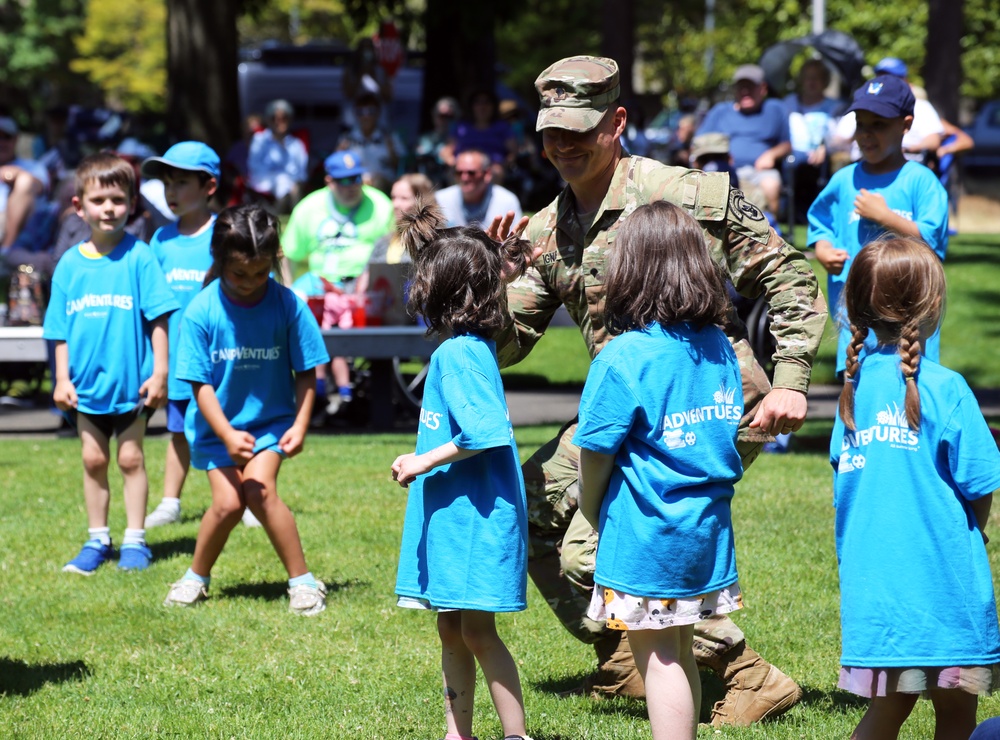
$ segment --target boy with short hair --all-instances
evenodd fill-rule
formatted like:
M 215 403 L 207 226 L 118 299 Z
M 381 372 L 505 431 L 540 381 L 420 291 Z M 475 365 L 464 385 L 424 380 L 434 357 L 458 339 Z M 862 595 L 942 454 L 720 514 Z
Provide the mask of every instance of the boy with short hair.
M 51 297 L 45 317 L 43 337 L 55 341 L 55 403 L 62 411 L 74 412 L 81 441 L 89 538 L 77 556 L 64 566 L 63 571 L 89 575 L 113 556 L 108 520 L 110 437 L 118 436 L 117 462 L 123 477 L 127 524 L 118 562 L 121 570 L 147 569 L 151 559 L 143 526 L 149 485 L 144 466 L 143 441 L 148 417 L 167 400 L 168 346 L 167 318 L 178 306 L 148 245 L 123 231 L 136 199 L 136 176 L 131 164 L 114 154 L 102 153 L 86 157 L 78 166 L 73 206 L 91 228 L 91 237 L 68 251 L 60 260 L 53 275 Z
M 891 75 L 879 75 L 861 86 L 855 93 L 848 112 L 854 111 L 857 122 L 854 138 L 860 148 L 862 160 L 837 171 L 809 209 L 807 241 L 828 273 L 828 302 L 836 311 L 839 334 L 836 371 L 840 377 L 846 364 L 846 350 L 850 339 L 840 299 L 852 259 L 864 245 L 887 232 L 922 239 L 943 261 L 947 246 L 948 213 L 947 194 L 932 171 L 923 165 L 905 158 L 902 146 L 903 136 L 912 124 L 915 99 L 906 81 Z M 935 362 L 939 357 L 939 333 L 935 332 L 925 343 L 923 354 Z
M 177 348 L 182 312 L 202 287 L 205 275 L 212 263 L 210 246 L 215 217 L 209 206 L 209 200 L 215 193 L 220 175 L 220 158 L 208 145 L 196 141 L 185 141 L 171 146 L 162 157 L 151 157 L 142 162 L 142 177 L 162 180 L 167 204 L 177 221 L 162 227 L 153 235 L 150 244 L 180 308 L 169 317 L 169 345 Z M 180 496 L 190 465 L 190 450 L 184 434 L 184 417 L 192 396 L 191 385 L 176 378 L 175 369 L 176 352 L 170 352 L 166 427 L 171 434 L 166 457 L 163 498 L 155 510 L 145 517 L 145 528 L 180 522 Z

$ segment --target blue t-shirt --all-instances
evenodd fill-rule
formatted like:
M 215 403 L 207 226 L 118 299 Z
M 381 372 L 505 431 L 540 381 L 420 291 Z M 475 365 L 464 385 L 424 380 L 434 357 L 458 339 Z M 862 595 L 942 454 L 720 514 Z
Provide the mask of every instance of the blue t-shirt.
M 928 360 L 921 361 L 917 381 L 921 404 L 920 433 L 910 430 L 904 411 L 905 385 L 895 350 L 879 347 L 865 356 L 858 375 L 855 402 L 856 431 L 848 434 L 838 414 L 831 441 L 830 459 L 834 469 L 834 505 L 836 509 L 836 545 L 840 571 L 842 640 L 841 665 L 859 667 L 959 666 L 1000 663 L 1000 636 L 988 555 L 968 502 L 1000 488 L 1000 454 L 970 388 L 960 375 Z
M 715 326 L 697 331 L 687 324 L 662 327 L 655 323 L 643 330 L 626 332 L 608 343 L 591 365 L 580 404 L 579 423 L 572 442 L 583 448 L 615 456 L 615 465 L 601 509 L 595 583 L 633 595 L 660 598 L 688 598 L 726 587 L 738 581 L 730 506 L 735 483 L 742 475 L 742 462 L 736 448 L 737 429 L 743 413 L 742 383 L 737 359 L 727 336 Z
M 850 256 L 839 275 L 828 275 L 828 298 L 839 326 L 837 371 L 843 371 L 846 365 L 846 350 L 851 336 L 841 302 L 842 293 L 852 261 L 864 245 L 888 233 L 884 227 L 870 220 L 860 218 L 855 210 L 854 203 L 861 189 L 881 195 L 893 212 L 917 224 L 921 237 L 942 261 L 945 257 L 948 240 L 948 200 L 946 192 L 931 170 L 916 162 L 906 162 L 900 169 L 888 174 L 870 175 L 859 161 L 835 173 L 808 211 L 807 243 L 812 246 L 819 240 L 829 241 L 836 248 L 847 251 Z M 939 332 L 926 341 L 923 354 L 935 361 L 939 360 Z
M 223 293 L 220 280 L 213 281 L 192 299 L 183 316 L 176 376 L 183 381 L 206 383 L 212 386 L 226 417 L 234 428 L 259 437 L 270 433 L 279 439 L 294 423 L 296 412 L 294 373 L 310 370 L 330 359 L 317 323 L 304 302 L 288 289 L 270 279 L 264 297 L 254 306 L 237 305 Z M 185 433 L 191 448 L 192 463 L 198 470 L 234 465 L 222 442 L 214 433 L 195 403 L 190 403 L 185 419 Z
M 67 342 L 70 379 L 75 386 L 79 401 L 78 411 L 91 414 L 123 414 L 133 410 L 140 401 L 139 388 L 154 372 L 150 322 L 177 309 L 178 305 L 149 246 L 127 233 L 109 254 L 96 258 L 84 257 L 77 244 L 59 260 L 53 275 L 50 299 L 45 316 L 43 335 L 46 339 Z
M 418 455 L 450 442 L 466 450 L 484 450 L 475 456 L 433 469 L 410 484 L 395 591 L 399 596 L 422 599 L 437 608 L 468 609 L 494 612 L 517 611 L 526 609 L 527 550 L 527 516 L 524 484 L 498 367 L 494 342 L 469 333 L 448 338 L 433 353 L 425 383 L 416 448 Z
M 181 235 L 175 222 L 162 227 L 153 234 L 150 244 L 163 271 L 168 284 L 181 308 L 169 317 L 169 369 L 168 396 L 170 400 L 189 400 L 191 396 L 191 385 L 176 378 L 176 363 L 180 324 L 183 311 L 197 292 L 201 290 L 205 276 L 212 263 L 210 247 L 215 218 L 213 214 L 209 226 L 196 235 Z
M 737 110 L 732 102 L 722 102 L 717 104 L 709 111 L 698 130 L 697 134 L 710 133 L 724 133 L 730 136 L 730 151 L 735 167 L 753 166 L 757 158 L 766 151 L 784 142 L 790 141 L 790 134 L 787 111 L 781 101 L 769 98 L 764 100 L 759 110 L 753 113 L 745 114 Z

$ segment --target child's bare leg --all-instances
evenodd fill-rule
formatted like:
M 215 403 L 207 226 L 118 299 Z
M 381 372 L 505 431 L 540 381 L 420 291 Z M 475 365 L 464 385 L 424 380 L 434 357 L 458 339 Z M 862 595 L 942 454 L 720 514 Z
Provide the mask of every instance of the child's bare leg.
M 917 694 L 892 693 L 884 697 L 874 697 L 868 709 L 852 735 L 850 740 L 896 740 L 901 727 L 911 712 L 918 698 Z
M 146 419 L 142 415 L 118 436 L 117 462 L 124 481 L 123 485 L 127 524 L 127 528 L 140 530 L 144 528 L 148 494 L 148 479 L 144 463 L 143 441 L 146 428 Z
M 492 612 L 472 611 L 462 611 L 462 636 L 466 645 L 474 655 L 483 671 L 505 735 L 526 735 L 522 692 L 516 664 L 507 648 L 496 632 L 495 616 Z
M 240 521 L 245 504 L 242 495 L 242 475 L 236 467 L 224 467 L 207 471 L 212 495 L 212 502 L 202 519 L 197 538 L 191 570 L 199 576 L 208 577 L 232 530 Z
M 647 705 L 653 740 L 665 740 L 669 738 L 696 738 L 701 691 L 700 680 L 692 651 L 693 625 L 685 625 L 658 630 L 632 630 L 628 636 L 638 669 L 646 686 Z
M 445 706 L 447 733 L 468 737 L 472 736 L 472 725 L 475 683 L 475 657 L 464 641 L 463 634 L 463 612 L 459 611 L 440 612 L 437 619 L 438 631 L 442 646 L 442 670 L 444 685 Z
M 933 689 L 929 692 L 935 711 L 935 729 L 934 740 L 967 740 L 976 727 L 976 713 L 978 701 L 978 696 L 958 689 Z
M 84 477 L 84 492 L 89 528 L 107 527 L 110 496 L 108 477 L 108 469 L 110 461 L 110 441 L 86 416 L 79 414 L 77 418 L 78 429 L 81 442 Z
M 276 481 L 282 458 L 275 452 L 267 450 L 252 458 L 243 470 L 243 491 L 245 503 L 264 528 L 274 548 L 286 569 L 290 579 L 308 572 L 301 543 L 294 516 L 277 494 Z
M 190 467 L 190 448 L 183 432 L 171 434 L 171 439 L 167 450 L 164 478 L 163 499 L 179 499 Z
M 342 357 L 334 357 L 331 361 L 331 367 L 334 380 L 337 388 L 343 387 L 350 384 L 350 370 L 346 358 Z

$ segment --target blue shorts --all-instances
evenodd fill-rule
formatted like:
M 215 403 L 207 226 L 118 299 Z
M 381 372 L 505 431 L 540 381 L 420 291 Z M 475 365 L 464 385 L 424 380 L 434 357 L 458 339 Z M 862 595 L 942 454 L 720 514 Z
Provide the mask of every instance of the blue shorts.
M 166 409 L 167 417 L 166 427 L 169 432 L 176 433 L 183 433 L 185 417 L 187 409 L 192 399 L 175 400 L 169 399 Z

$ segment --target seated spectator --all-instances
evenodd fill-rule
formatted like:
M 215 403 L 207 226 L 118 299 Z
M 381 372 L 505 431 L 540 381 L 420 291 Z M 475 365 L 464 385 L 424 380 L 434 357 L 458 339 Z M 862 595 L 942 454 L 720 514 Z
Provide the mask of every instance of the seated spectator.
M 0 114 L 0 252 L 5 251 L 14 245 L 38 204 L 48 192 L 50 183 L 47 169 L 37 162 L 17 157 L 16 150 L 19 129 L 13 118 Z
M 359 157 L 352 151 L 337 151 L 325 159 L 326 187 L 305 196 L 292 212 L 281 238 L 285 260 L 310 274 L 303 276 L 305 284 L 327 282 L 323 327 L 351 328 L 351 295 L 359 292 L 358 279 L 364 271 L 377 241 L 394 229 L 395 223 L 391 200 L 376 188 L 363 184 L 364 168 Z M 317 367 L 317 424 L 325 423 L 325 414 L 333 414 L 353 397 L 349 367 L 344 357 L 334 357 L 331 362 L 336 387 L 327 398 L 326 371 L 324 366 Z M 306 298 L 311 297 L 308 287 L 303 287 Z M 285 272 L 290 275 L 291 271 L 286 265 Z
M 247 161 L 248 186 L 251 190 L 265 196 L 279 213 L 289 213 L 301 198 L 308 175 L 308 154 L 304 142 L 289 131 L 294 113 L 292 106 L 287 101 L 278 99 L 268 104 L 265 113 L 265 122 L 268 127 L 252 136 Z
M 392 186 L 390 195 L 393 207 L 394 218 L 397 224 L 403 213 L 413 210 L 418 199 L 424 204 L 436 202 L 433 183 L 427 176 L 421 173 L 409 173 L 401 176 Z M 395 229 L 377 241 L 369 259 L 369 263 L 397 264 L 410 262 L 410 256 L 401 243 L 399 233 Z M 368 288 L 363 284 L 359 290 L 363 291 Z
M 933 106 L 926 98 L 926 94 L 917 95 L 914 90 L 915 101 L 912 126 L 903 136 L 903 152 L 907 159 L 932 166 L 935 153 L 941 145 L 945 134 L 945 130 L 939 115 Z M 908 66 L 898 58 L 886 57 L 879 61 L 875 68 L 875 74 L 888 74 L 904 79 L 913 91 L 914 87 L 908 80 Z M 845 144 L 853 141 L 856 125 L 854 113 L 850 112 L 844 115 L 837 124 L 834 134 L 838 141 Z M 851 160 L 856 161 L 862 157 L 856 144 L 851 145 Z
M 825 183 L 828 171 L 826 141 L 832 133 L 839 113 L 843 106 L 840 101 L 824 96 L 831 79 L 830 71 L 820 59 L 810 59 L 803 64 L 798 74 L 797 91 L 786 96 L 784 102 L 788 112 L 792 151 L 795 157 L 794 172 L 795 205 L 799 212 L 804 214 Z
M 472 148 L 459 153 L 456 159 L 455 176 L 458 184 L 440 190 L 437 194 L 437 200 L 450 227 L 478 224 L 484 228 L 488 228 L 495 216 L 502 216 L 512 210 L 515 214 L 515 224 L 521 217 L 522 211 L 518 197 L 505 188 L 493 182 L 493 172 L 488 154 Z
M 459 115 L 459 107 L 457 101 L 450 97 L 443 97 L 437 101 L 432 113 L 432 129 L 422 134 L 418 139 L 415 151 L 417 170 L 427 176 L 436 187 L 440 188 L 449 184 L 449 175 L 454 165 L 454 152 L 449 143 L 453 127 Z
M 406 154 L 404 145 L 396 134 L 379 125 L 381 113 L 381 104 L 379 98 L 371 93 L 365 92 L 354 100 L 353 109 L 354 126 L 342 136 L 338 144 L 338 150 L 342 151 L 349 150 L 358 155 L 365 170 L 365 183 L 387 192 L 398 174 L 398 169 Z
M 735 101 L 718 103 L 708 112 L 697 133 L 724 133 L 730 136 L 730 150 L 742 188 L 749 189 L 751 185 L 759 188 L 765 201 L 762 205 L 775 214 L 778 210 L 782 183 L 780 169 L 784 159 L 791 151 L 788 117 L 784 106 L 780 101 L 768 98 L 768 88 L 762 67 L 751 64 L 738 67 L 733 77 Z
M 730 140 L 728 135 L 720 133 L 707 133 L 692 137 L 690 144 L 689 161 L 692 168 L 699 169 L 706 172 L 725 172 L 729 174 L 731 188 L 738 188 L 738 183 L 730 153 Z
M 498 117 L 498 105 L 496 97 L 491 91 L 485 89 L 474 92 L 469 98 L 469 117 L 456 125 L 452 137 L 452 147 L 456 156 L 464 151 L 472 149 L 485 152 L 490 160 L 494 183 L 502 183 L 507 169 L 514 164 L 517 153 L 517 143 L 509 123 Z
M 666 164 L 684 167 L 692 166 L 690 151 L 696 128 L 697 117 L 689 113 L 683 115 L 678 119 L 677 126 L 667 145 L 667 151 Z M 727 154 L 728 152 L 728 138 L 727 140 Z

